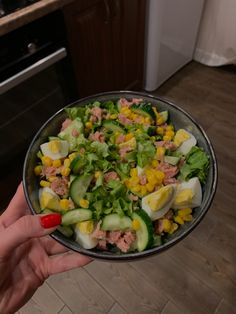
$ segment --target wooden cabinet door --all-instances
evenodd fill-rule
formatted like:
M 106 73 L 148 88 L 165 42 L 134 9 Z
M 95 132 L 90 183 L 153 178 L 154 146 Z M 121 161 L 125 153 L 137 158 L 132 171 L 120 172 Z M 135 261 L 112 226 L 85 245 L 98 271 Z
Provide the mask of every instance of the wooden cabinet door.
M 144 44 L 145 22 L 145 16 L 146 0 L 110 0 L 112 15 L 112 31 L 113 35 L 112 39 L 113 45 L 113 54 L 114 70 L 116 74 L 115 79 L 115 85 L 116 89 L 137 89 L 142 88 L 143 78 L 144 56 Z
M 107 1 L 99 1 L 83 10 L 74 10 L 70 7 L 65 13 L 65 17 L 68 33 L 68 39 L 77 83 L 77 87 L 80 98 L 81 97 L 89 95 L 93 93 L 106 91 L 114 89 L 114 72 L 112 52 L 112 31 L 110 23 L 110 8 Z

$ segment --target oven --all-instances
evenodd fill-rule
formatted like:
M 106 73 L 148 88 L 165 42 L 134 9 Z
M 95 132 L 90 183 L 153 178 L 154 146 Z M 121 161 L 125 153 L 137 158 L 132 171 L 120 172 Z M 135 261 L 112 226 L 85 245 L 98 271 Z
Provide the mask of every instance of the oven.
M 74 77 L 68 55 L 65 30 L 62 13 L 57 11 L 22 27 L 4 36 L 0 40 L 0 164 L 8 163 L 19 154 L 24 153 L 30 141 L 38 129 L 51 115 L 76 98 L 76 94 L 74 86 Z

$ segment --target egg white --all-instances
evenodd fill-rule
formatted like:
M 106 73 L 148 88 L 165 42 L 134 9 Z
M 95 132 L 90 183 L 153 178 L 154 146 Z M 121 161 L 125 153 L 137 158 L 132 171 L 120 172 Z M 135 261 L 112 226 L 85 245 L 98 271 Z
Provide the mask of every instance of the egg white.
M 45 188 L 40 188 L 39 191 L 39 197 L 40 207 L 43 209 L 44 208 L 42 204 L 42 197 L 43 193 L 47 193 L 51 195 L 52 195 L 52 196 L 56 203 L 58 203 L 58 207 L 57 205 L 56 208 L 51 208 L 49 209 L 60 210 L 60 202 L 59 204 L 60 199 L 58 195 L 50 188 L 48 187 L 43 187 Z
M 175 196 L 173 202 L 171 206 L 174 209 L 178 209 L 190 207 L 190 208 L 194 208 L 200 206 L 202 202 L 202 190 L 200 182 L 198 178 L 197 177 L 193 177 L 195 178 L 191 178 L 189 181 L 185 181 L 177 185 Z M 179 193 L 186 189 L 190 189 L 193 193 L 193 197 L 191 201 L 188 201 L 183 204 L 184 205 L 178 204 L 175 201 L 175 200 Z
M 191 148 L 197 144 L 197 142 L 196 138 L 192 134 L 185 130 L 185 131 L 190 137 L 181 144 L 177 149 L 177 151 L 183 154 L 184 155 L 186 155 L 191 149 Z
M 167 185 L 172 188 L 172 192 L 170 194 L 169 198 L 166 202 L 162 209 L 155 211 L 153 211 L 147 203 L 147 201 L 149 198 L 150 197 L 155 197 L 156 192 L 149 194 L 142 199 L 142 208 L 149 216 L 153 221 L 158 219 L 164 216 L 169 210 L 173 201 L 175 194 L 175 185 Z
M 49 146 L 49 142 L 47 142 L 43 144 L 40 145 L 41 150 L 44 156 L 48 156 L 49 157 L 53 160 L 59 159 L 63 158 L 67 156 L 69 151 L 69 143 L 66 141 L 62 140 L 58 140 L 60 147 L 59 146 L 59 151 L 55 153 L 50 150 Z
M 87 249 L 91 249 L 97 246 L 99 240 L 93 237 L 92 238 L 92 233 L 88 234 L 83 233 L 77 228 L 75 228 L 75 234 L 76 236 L 75 241 L 80 244 L 83 248 Z

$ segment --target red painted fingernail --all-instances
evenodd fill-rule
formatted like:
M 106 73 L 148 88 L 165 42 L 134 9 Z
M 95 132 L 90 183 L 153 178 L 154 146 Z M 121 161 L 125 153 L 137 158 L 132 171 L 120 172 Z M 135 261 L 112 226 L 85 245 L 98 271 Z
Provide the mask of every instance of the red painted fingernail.
M 61 215 L 57 213 L 55 213 L 46 215 L 40 217 L 40 222 L 43 228 L 48 229 L 46 228 L 51 228 L 61 224 Z

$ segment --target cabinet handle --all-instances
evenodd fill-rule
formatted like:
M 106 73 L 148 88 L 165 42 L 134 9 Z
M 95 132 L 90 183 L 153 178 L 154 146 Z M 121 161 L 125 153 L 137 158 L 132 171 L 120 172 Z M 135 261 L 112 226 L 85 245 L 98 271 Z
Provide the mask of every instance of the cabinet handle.
M 115 17 L 120 15 L 120 0 L 116 0 L 112 1 L 114 2 L 114 17 Z
M 108 2 L 108 0 L 104 0 L 105 14 L 106 14 L 104 22 L 107 24 L 110 22 L 111 15 L 110 8 Z

